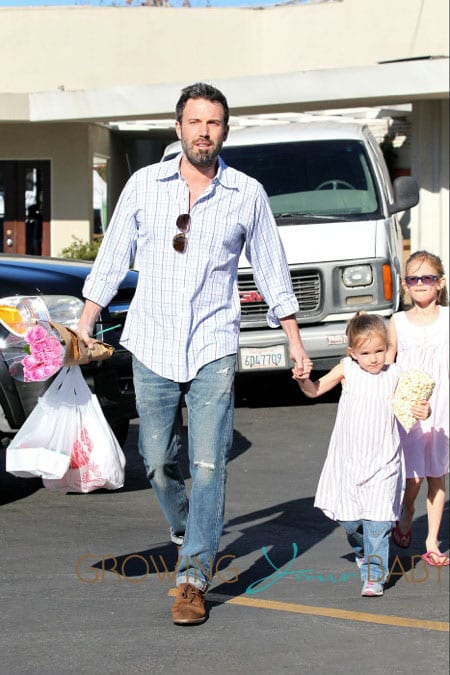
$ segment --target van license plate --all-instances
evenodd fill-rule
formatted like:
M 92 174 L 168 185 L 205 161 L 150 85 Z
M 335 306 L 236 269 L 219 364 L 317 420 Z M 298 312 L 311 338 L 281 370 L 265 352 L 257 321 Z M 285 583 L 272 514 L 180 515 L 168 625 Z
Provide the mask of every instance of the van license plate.
M 286 360 L 285 345 L 277 345 L 272 347 L 262 348 L 240 348 L 241 370 L 247 370 L 286 368 Z

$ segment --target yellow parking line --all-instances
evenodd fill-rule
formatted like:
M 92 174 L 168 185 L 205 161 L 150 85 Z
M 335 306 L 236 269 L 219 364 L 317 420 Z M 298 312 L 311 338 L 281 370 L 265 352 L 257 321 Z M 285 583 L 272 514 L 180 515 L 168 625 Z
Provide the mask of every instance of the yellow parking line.
M 210 601 L 229 604 L 302 614 L 321 616 L 346 620 L 422 629 L 445 632 L 449 632 L 450 625 L 449 622 L 425 620 L 396 616 L 353 611 L 326 607 L 318 607 L 277 601 L 248 598 L 244 596 L 233 597 L 211 593 L 207 596 Z M 176 593 L 176 589 L 171 589 L 168 594 L 173 597 Z

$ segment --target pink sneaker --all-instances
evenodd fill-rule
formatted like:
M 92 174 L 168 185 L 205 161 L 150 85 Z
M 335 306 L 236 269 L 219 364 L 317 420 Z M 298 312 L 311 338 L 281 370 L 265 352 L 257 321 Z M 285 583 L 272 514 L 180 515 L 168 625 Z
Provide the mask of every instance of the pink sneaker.
M 371 597 L 382 596 L 384 592 L 382 584 L 376 581 L 366 581 L 363 585 L 361 593 L 361 596 L 366 597 Z

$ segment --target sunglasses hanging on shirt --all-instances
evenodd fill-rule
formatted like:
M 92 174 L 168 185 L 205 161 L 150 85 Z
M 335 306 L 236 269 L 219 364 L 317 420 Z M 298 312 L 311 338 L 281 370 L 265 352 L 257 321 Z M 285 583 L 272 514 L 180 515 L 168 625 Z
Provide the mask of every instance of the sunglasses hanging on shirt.
M 184 253 L 187 249 L 188 239 L 186 235 L 190 230 L 191 218 L 189 213 L 179 215 L 176 221 L 176 226 L 180 232 L 175 235 L 172 242 L 174 250 L 179 253 Z

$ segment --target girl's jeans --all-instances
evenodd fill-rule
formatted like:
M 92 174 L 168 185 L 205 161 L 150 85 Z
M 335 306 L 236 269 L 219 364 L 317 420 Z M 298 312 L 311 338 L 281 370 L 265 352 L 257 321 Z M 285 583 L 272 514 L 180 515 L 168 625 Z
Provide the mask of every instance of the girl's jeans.
M 140 419 L 139 448 L 149 479 L 170 527 L 172 541 L 182 545 L 178 564 L 176 584 L 188 582 L 205 591 L 214 576 L 214 565 L 223 526 L 226 472 L 226 463 L 233 439 L 235 355 L 229 355 L 202 367 L 192 381 L 185 383 L 178 383 L 155 374 L 133 356 L 133 369 L 138 413 Z M 181 402 L 184 394 L 188 417 L 188 444 L 190 473 L 192 480 L 188 501 L 184 480 L 179 468 L 178 455 L 181 448 L 181 435 L 182 423 Z
M 346 532 L 348 541 L 355 553 L 357 559 L 361 559 L 360 572 L 363 583 L 367 581 L 377 581 L 384 584 L 389 576 L 389 536 L 392 526 L 392 521 L 374 521 L 363 519 L 355 521 L 339 521 L 339 524 L 343 527 Z

